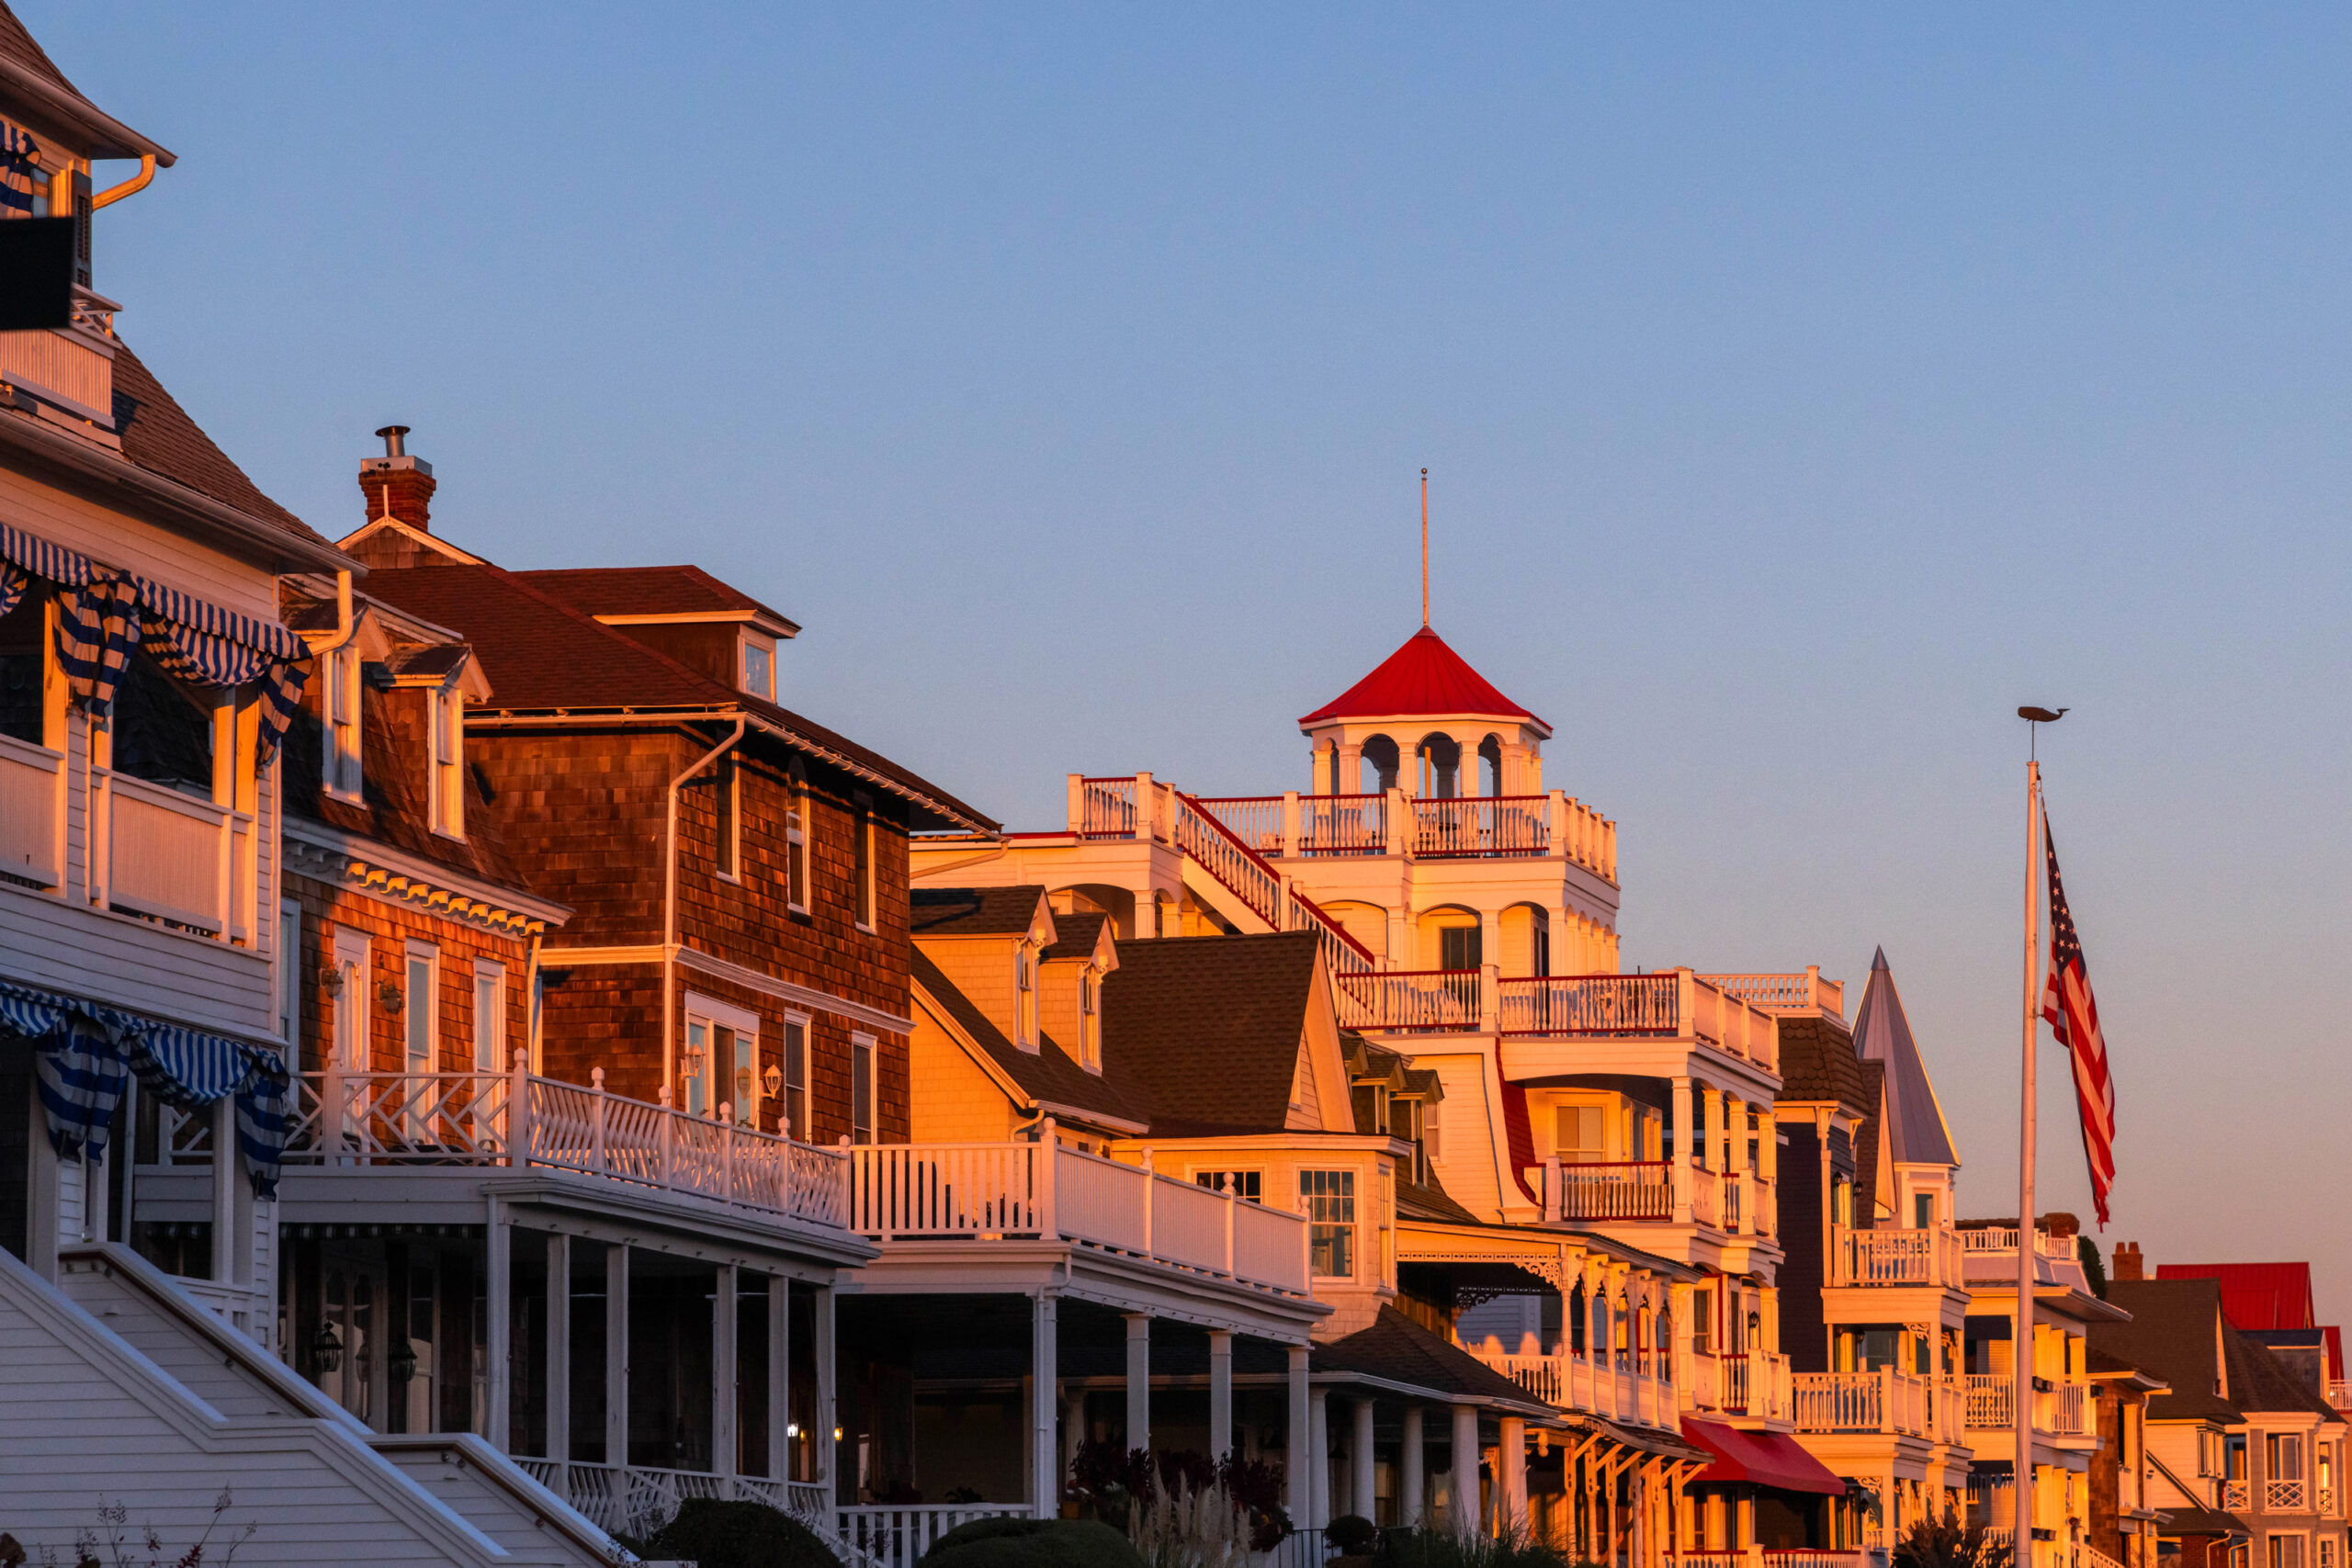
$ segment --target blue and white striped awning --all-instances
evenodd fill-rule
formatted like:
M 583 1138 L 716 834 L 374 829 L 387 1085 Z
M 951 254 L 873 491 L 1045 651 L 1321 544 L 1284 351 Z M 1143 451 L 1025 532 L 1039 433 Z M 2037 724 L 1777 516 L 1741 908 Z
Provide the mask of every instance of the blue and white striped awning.
M 20 984 L 0 981 L 0 1024 L 36 1042 L 40 1099 L 51 1138 L 62 1157 L 76 1156 L 86 1147 L 93 1159 L 104 1159 L 110 1125 L 132 1072 L 158 1097 L 181 1109 L 200 1109 L 235 1096 L 240 1151 L 259 1192 L 273 1194 L 284 1143 L 288 1071 L 276 1049 Z
M 90 580 L 94 565 L 86 556 L 0 522 L 0 558 L 15 563 L 34 576 L 69 587 L 84 587 Z
M 261 620 L 206 601 L 150 579 L 132 576 L 141 602 L 151 611 L 203 637 L 235 643 L 275 659 L 296 660 L 309 658 L 308 647 L 295 634 L 277 622 Z

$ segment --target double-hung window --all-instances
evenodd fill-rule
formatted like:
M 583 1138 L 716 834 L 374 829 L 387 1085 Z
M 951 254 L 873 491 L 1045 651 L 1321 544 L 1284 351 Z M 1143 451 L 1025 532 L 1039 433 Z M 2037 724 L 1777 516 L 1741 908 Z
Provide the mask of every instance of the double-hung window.
M 773 649 L 766 643 L 747 636 L 741 641 L 742 656 L 741 685 L 743 690 L 756 696 L 771 701 L 775 699 L 774 671 L 775 657 Z
M 1605 1158 L 1603 1108 L 1592 1105 L 1560 1106 L 1556 1111 L 1555 1137 L 1559 1159 L 1567 1164 L 1584 1164 L 1600 1162 Z
M 715 860 L 719 875 L 731 879 L 740 875 L 741 802 L 741 777 L 734 751 L 723 753 L 713 767 L 715 818 Z
M 780 1111 L 782 1129 L 801 1141 L 814 1142 L 814 1130 L 810 1120 L 809 1095 L 808 1019 L 800 1015 L 787 1015 L 784 1024 L 781 1069 L 783 1101 Z
M 462 839 L 465 832 L 462 764 L 464 694 L 454 687 L 435 690 L 427 694 L 431 747 L 430 814 L 433 831 L 442 836 Z
M 876 1036 L 855 1032 L 851 1035 L 852 1077 L 852 1142 L 864 1145 L 876 1143 L 878 1099 L 878 1065 Z
M 1099 1073 L 1102 1069 L 1100 1041 L 1100 981 L 1096 971 L 1090 965 L 1081 974 L 1079 983 L 1079 1037 L 1080 1065 L 1088 1071 Z
M 805 773 L 797 760 L 788 777 L 786 818 L 787 903 L 795 912 L 806 913 L 809 906 L 808 796 Z
M 323 784 L 330 794 L 355 802 L 362 796 L 361 660 L 356 646 L 346 646 L 324 656 L 322 700 L 329 739 L 323 754 Z
M 437 1033 L 439 956 L 435 949 L 413 941 L 406 945 L 405 983 L 402 1008 L 406 1070 L 410 1080 L 403 1094 L 408 1135 L 421 1142 L 447 1142 L 445 1135 L 432 1126 L 429 1107 L 441 1099 L 423 1077 L 435 1072 L 435 1045 Z
M 505 971 L 503 965 L 490 959 L 477 958 L 473 961 L 473 987 L 474 1065 L 478 1071 L 493 1072 L 505 1070 L 510 1065 L 502 1047 L 505 1035 Z
M 1300 1174 L 1301 1192 L 1306 1203 L 1310 1227 L 1310 1269 L 1315 1277 L 1337 1279 L 1351 1278 L 1354 1272 L 1355 1173 L 1351 1170 L 1303 1170 Z
M 1015 962 L 1016 1018 L 1015 1045 L 1025 1051 L 1037 1049 L 1039 1026 L 1035 950 L 1026 941 L 1018 946 Z
M 860 929 L 872 931 L 876 923 L 875 819 L 871 805 L 860 800 L 854 819 L 854 867 L 855 922 Z

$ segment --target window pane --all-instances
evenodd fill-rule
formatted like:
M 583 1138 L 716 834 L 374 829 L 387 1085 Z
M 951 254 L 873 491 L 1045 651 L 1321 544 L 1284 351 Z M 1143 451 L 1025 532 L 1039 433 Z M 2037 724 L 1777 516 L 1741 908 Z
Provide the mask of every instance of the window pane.
M 853 1045 L 852 1108 L 854 1123 L 852 1133 L 854 1141 L 864 1144 L 874 1142 L 874 1045 L 868 1041 L 855 1041 Z
M 797 1021 L 786 1024 L 783 1070 L 786 1087 L 784 1111 L 792 1135 L 805 1141 L 813 1141 L 808 1101 L 807 1026 Z
M 477 973 L 475 1001 L 476 1064 L 479 1070 L 502 1071 L 499 1047 L 503 1032 L 502 979 L 494 974 Z
M 756 1057 L 756 1039 L 752 1034 L 739 1033 L 735 1039 L 733 1071 L 732 1100 L 736 1122 L 744 1124 L 755 1124 L 757 1119 Z
M 1353 1171 L 1302 1171 L 1301 1190 L 1306 1200 L 1310 1223 L 1310 1264 L 1312 1272 L 1322 1277 L 1341 1278 L 1352 1276 L 1354 1205 Z
M 409 1066 L 412 1072 L 432 1071 L 432 985 L 433 964 L 428 958 L 411 956 L 407 967 L 407 990 L 404 1006 Z

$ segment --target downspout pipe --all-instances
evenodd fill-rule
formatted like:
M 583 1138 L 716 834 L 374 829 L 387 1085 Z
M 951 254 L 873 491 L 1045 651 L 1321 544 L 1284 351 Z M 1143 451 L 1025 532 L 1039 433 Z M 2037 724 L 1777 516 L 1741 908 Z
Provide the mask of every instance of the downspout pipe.
M 684 784 L 708 767 L 741 741 L 747 730 L 747 718 L 737 716 L 731 734 L 669 781 L 666 791 L 664 854 L 665 886 L 662 943 L 662 1019 L 663 1066 L 662 1088 L 673 1086 L 676 1068 L 674 947 L 675 943 L 678 871 L 676 847 L 679 792 Z

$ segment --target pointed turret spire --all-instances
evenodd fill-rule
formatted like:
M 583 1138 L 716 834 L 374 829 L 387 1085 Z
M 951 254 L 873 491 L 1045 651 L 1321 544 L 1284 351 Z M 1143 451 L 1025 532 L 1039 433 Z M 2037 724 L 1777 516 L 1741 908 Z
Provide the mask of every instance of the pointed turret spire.
M 1896 1163 L 1958 1167 L 1960 1161 L 1943 1113 L 1910 1028 L 1882 945 L 1875 953 L 1866 988 L 1857 1011 L 1853 1040 L 1860 1057 L 1883 1063 L 1891 1158 Z

